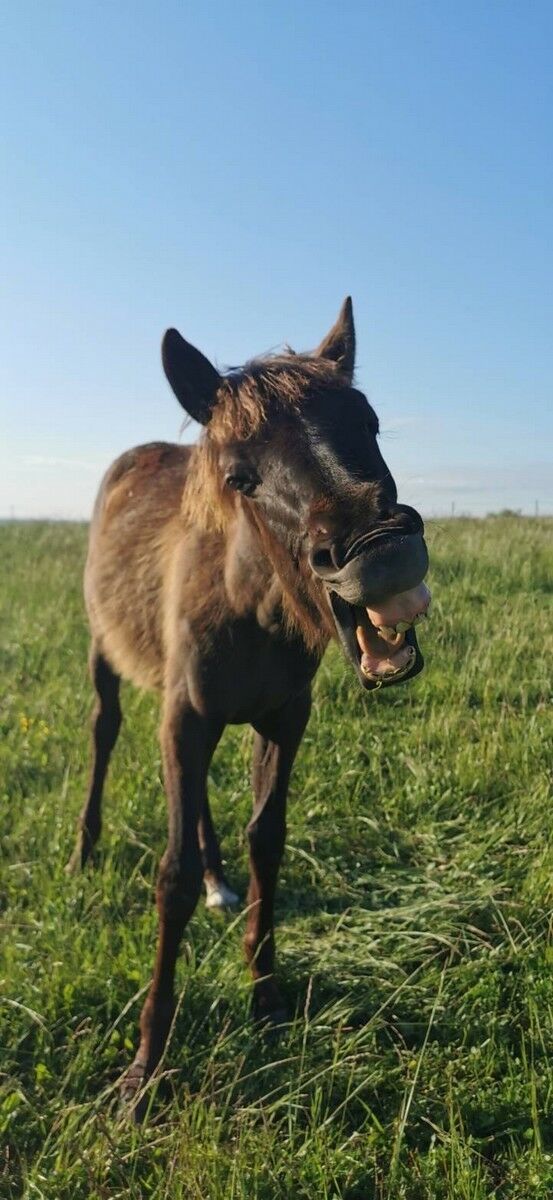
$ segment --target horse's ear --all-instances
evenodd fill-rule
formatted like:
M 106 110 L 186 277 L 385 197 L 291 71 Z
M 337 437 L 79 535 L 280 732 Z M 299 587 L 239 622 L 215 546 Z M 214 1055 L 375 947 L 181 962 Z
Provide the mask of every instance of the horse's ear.
M 180 404 L 193 419 L 202 424 L 206 424 L 210 417 L 221 378 L 218 372 L 203 354 L 183 339 L 176 329 L 168 329 L 162 339 L 162 362 L 165 374 Z
M 343 304 L 336 322 L 332 328 L 320 344 L 316 352 L 316 356 L 328 359 L 337 363 L 351 383 L 353 376 L 355 364 L 355 332 L 351 297 L 347 296 Z

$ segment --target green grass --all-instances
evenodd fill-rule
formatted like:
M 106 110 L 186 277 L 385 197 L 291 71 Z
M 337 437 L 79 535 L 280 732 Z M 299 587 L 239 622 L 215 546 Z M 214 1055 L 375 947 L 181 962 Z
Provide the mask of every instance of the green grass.
M 107 786 L 104 832 L 98 869 L 69 880 L 62 870 L 71 849 L 87 771 L 90 691 L 86 674 L 87 634 L 80 595 L 86 528 L 66 525 L 7 525 L 0 528 L 2 668 L 0 822 L 3 947 L 0 968 L 0 1196 L 62 1200 L 99 1200 L 129 1197 L 182 1200 L 264 1200 L 311 1197 L 321 1200 L 462 1200 L 543 1198 L 553 1194 L 553 819 L 550 781 L 553 522 L 518 519 L 443 522 L 430 528 L 434 617 L 422 636 L 428 666 L 419 681 L 380 695 L 364 696 L 336 651 L 329 652 L 318 677 L 314 710 L 292 783 L 287 849 L 277 905 L 280 976 L 295 1019 L 279 1041 L 265 1043 L 247 1024 L 249 987 L 241 956 L 243 914 L 223 923 L 199 908 L 187 931 L 178 975 L 179 1011 L 167 1061 L 168 1083 L 146 1126 L 137 1131 L 118 1119 L 116 1084 L 135 1047 L 138 1012 L 153 960 L 156 922 L 152 899 L 156 865 L 166 836 L 154 698 L 124 689 L 125 722 Z M 232 882 L 245 894 L 248 863 L 243 833 L 249 810 L 249 732 L 228 730 L 211 770 L 211 795 Z

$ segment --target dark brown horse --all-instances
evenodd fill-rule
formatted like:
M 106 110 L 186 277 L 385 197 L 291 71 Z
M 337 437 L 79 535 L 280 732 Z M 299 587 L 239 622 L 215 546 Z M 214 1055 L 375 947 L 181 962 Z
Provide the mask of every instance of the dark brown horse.
M 396 487 L 377 444 L 378 420 L 364 396 L 352 386 L 355 341 L 351 302 L 347 299 L 333 328 L 314 354 L 286 354 L 258 359 L 223 376 L 173 329 L 165 334 L 162 351 L 165 373 L 182 407 L 206 428 L 197 446 L 150 444 L 127 452 L 112 465 L 102 484 L 93 516 L 84 589 L 92 634 L 90 665 L 97 698 L 93 729 L 94 756 L 91 780 L 72 866 L 84 864 L 100 832 L 102 786 L 120 725 L 119 678 L 162 691 L 161 743 L 168 808 L 168 843 L 160 865 L 157 887 L 159 937 L 152 984 L 142 1011 L 140 1045 L 123 1090 L 139 1112 L 139 1093 L 160 1060 L 174 1013 L 174 972 L 181 936 L 196 907 L 204 877 L 212 902 L 223 902 L 229 896 L 205 790 L 210 760 L 227 723 L 251 723 L 255 732 L 253 758 L 254 813 L 248 826 L 251 872 L 245 945 L 254 980 L 253 1013 L 257 1021 L 282 1021 L 285 1009 L 274 976 L 273 902 L 285 837 L 286 796 L 292 765 L 309 717 L 311 682 L 330 638 L 337 636 L 363 688 L 386 687 L 414 676 L 423 667 L 413 625 L 428 606 L 429 594 L 423 582 L 428 563 L 421 518 L 412 508 L 398 504 Z

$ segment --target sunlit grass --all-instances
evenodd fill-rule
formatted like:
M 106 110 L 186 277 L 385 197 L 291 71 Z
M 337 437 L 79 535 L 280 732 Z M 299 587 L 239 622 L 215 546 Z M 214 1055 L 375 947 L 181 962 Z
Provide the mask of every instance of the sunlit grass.
M 226 924 L 199 909 L 188 929 L 178 975 L 179 1011 L 167 1060 L 166 1088 L 152 1100 L 152 1121 L 136 1132 L 117 1118 L 116 1082 L 133 1053 L 141 998 L 151 970 L 156 924 L 151 895 L 165 831 L 155 699 L 124 689 L 124 723 L 107 790 L 99 869 L 69 880 L 64 874 L 87 772 L 90 690 L 86 674 L 87 634 L 80 595 L 86 529 L 61 525 L 1 526 L 1 872 L 3 943 L 1 965 L 0 1196 L 61 1200 L 151 1196 L 159 1200 L 272 1200 L 276 1197 L 316 1197 L 322 1200 L 461 1200 L 546 1198 L 553 1194 L 553 853 L 551 801 L 551 714 L 553 522 L 544 520 L 447 521 L 429 528 L 434 614 L 422 637 L 428 668 L 414 684 L 365 697 L 336 651 L 330 651 L 319 674 L 313 715 L 299 757 L 290 799 L 287 852 L 278 893 L 278 949 L 282 982 L 294 1019 L 279 1041 L 266 1043 L 248 1025 L 249 984 L 241 958 L 242 913 Z M 243 833 L 249 810 L 249 732 L 229 729 L 211 769 L 211 796 L 232 883 L 245 895 L 248 861 Z

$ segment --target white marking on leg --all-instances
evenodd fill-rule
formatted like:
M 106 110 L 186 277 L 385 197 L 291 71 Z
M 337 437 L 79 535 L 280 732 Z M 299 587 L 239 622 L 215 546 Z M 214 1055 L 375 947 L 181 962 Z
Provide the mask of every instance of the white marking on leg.
M 210 880 L 206 880 L 205 884 L 206 890 L 206 908 L 210 909 L 215 908 L 226 908 L 233 907 L 238 903 L 239 899 L 238 895 L 228 886 L 224 880 L 214 881 Z

